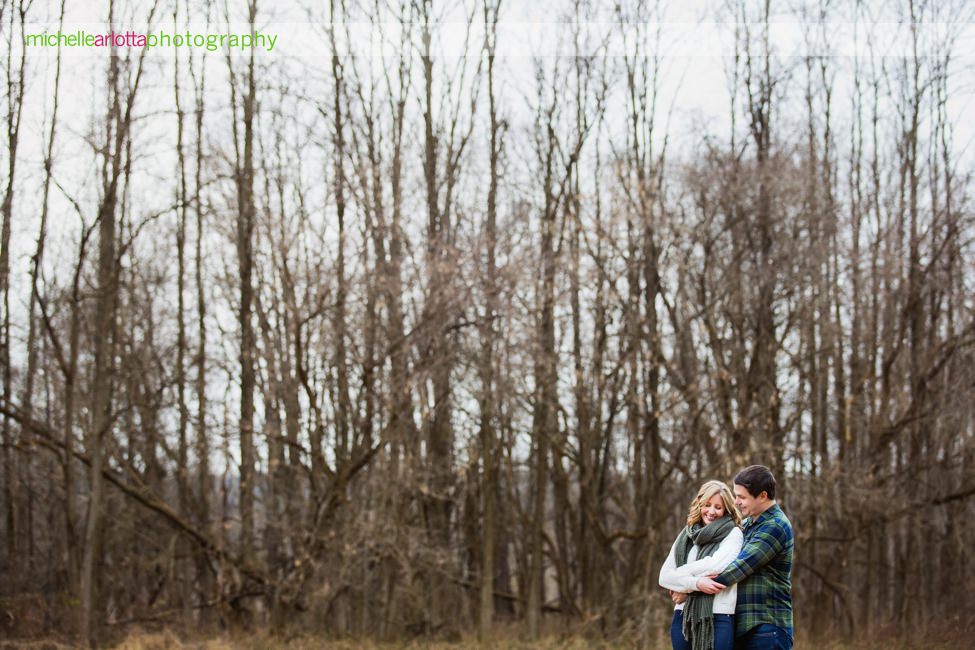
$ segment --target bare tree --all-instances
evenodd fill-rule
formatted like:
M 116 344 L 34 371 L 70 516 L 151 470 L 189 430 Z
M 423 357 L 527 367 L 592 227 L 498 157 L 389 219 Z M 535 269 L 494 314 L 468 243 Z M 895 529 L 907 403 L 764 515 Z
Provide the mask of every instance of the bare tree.
M 254 193 L 254 127 L 257 96 L 257 81 L 255 75 L 255 56 L 252 48 L 247 58 L 243 73 L 235 71 L 228 53 L 227 62 L 231 80 L 231 102 L 234 112 L 232 124 L 234 140 L 234 177 L 237 194 L 237 224 L 236 239 L 239 287 L 238 320 L 240 328 L 240 384 L 241 388 L 239 433 L 240 463 L 240 484 L 239 489 L 241 526 L 240 541 L 241 551 L 245 556 L 253 553 L 254 523 L 254 407 L 256 344 L 252 312 L 254 299 L 253 274 L 254 255 L 253 250 L 253 235 L 255 220 Z M 250 0 L 247 5 L 247 24 L 254 28 L 257 20 L 257 0 Z M 240 109 L 240 122 L 236 116 Z
M 0 0 L 6 72 L 2 256 L 2 565 L 0 634 L 19 640 L 60 633 L 106 644 L 136 625 L 233 634 L 241 629 L 385 642 L 513 635 L 546 636 L 555 626 L 598 643 L 652 645 L 672 609 L 654 577 L 696 485 L 756 461 L 776 468 L 799 550 L 793 576 L 799 643 L 829 645 L 839 638 L 923 635 L 926 643 L 964 627 L 973 600 L 957 577 L 971 572 L 973 429 L 972 176 L 955 102 L 971 83 L 957 44 L 963 7 L 914 2 L 903 5 L 902 57 L 884 56 L 866 6 L 728 2 L 728 103 L 711 102 L 699 113 L 666 48 L 663 4 L 558 2 L 544 8 L 564 17 L 525 80 L 497 2 L 338 2 L 308 10 L 330 51 L 324 65 L 274 53 L 190 48 L 143 58 L 143 49 L 104 49 L 105 58 L 49 56 L 25 43 L 37 4 Z M 176 31 L 233 10 L 189 0 L 169 6 Z M 242 15 L 255 32 L 295 11 L 249 1 Z M 858 49 L 855 57 L 837 57 L 839 33 L 826 30 L 851 10 Z M 772 24 L 797 15 L 806 32 L 802 43 L 776 44 Z M 358 56 L 357 25 L 372 28 L 383 56 Z M 68 76 L 98 100 L 64 102 Z M 117 26 L 134 9 L 114 1 L 107 16 Z
M 0 324 L 0 372 L 3 384 L 3 404 L 9 404 L 13 395 L 11 357 L 10 283 L 12 218 L 22 110 L 25 96 L 26 66 L 27 61 L 25 34 L 26 15 L 30 4 L 21 0 L 7 8 L 6 1 L 0 14 L 0 25 L 4 18 L 3 13 L 8 10 L 6 39 L 7 43 L 7 55 L 4 60 L 7 102 L 5 120 L 6 178 L 0 210 L 2 221 L 0 228 L 0 300 L 2 304 L 2 320 Z M 17 543 L 33 533 L 18 520 L 14 484 L 18 474 L 13 455 L 14 442 L 10 418 L 4 417 L 1 425 L 4 450 L 4 482 L 5 522 L 8 533 L 7 548 L 8 559 L 17 556 Z M 18 57 L 14 39 L 20 40 L 21 50 Z
M 485 30 L 483 52 L 487 59 L 486 69 L 489 127 L 489 173 L 484 238 L 486 265 L 484 272 L 485 292 L 480 332 L 482 350 L 479 360 L 481 391 L 479 402 L 481 478 L 480 484 L 481 508 L 483 521 L 480 554 L 480 584 L 479 639 L 483 642 L 490 637 L 494 616 L 495 566 L 497 523 L 498 461 L 495 392 L 497 329 L 495 323 L 499 307 L 499 297 L 497 255 L 497 201 L 500 167 L 504 135 L 497 109 L 494 72 L 497 43 L 497 31 L 501 2 L 484 2 L 483 11 Z

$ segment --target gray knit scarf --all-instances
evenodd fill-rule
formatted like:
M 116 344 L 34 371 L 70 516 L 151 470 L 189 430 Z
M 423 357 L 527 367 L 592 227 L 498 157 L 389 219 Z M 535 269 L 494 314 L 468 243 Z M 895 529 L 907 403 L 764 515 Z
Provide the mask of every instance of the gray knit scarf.
M 714 644 L 713 611 L 714 596 L 695 591 L 688 595 L 683 607 L 683 637 L 690 642 L 693 650 L 711 650 Z M 725 516 L 705 526 L 699 523 L 686 527 L 678 537 L 675 549 L 675 560 L 678 567 L 686 564 L 691 547 L 696 544 L 699 548 L 697 559 L 714 555 L 723 539 L 736 527 L 731 517 Z

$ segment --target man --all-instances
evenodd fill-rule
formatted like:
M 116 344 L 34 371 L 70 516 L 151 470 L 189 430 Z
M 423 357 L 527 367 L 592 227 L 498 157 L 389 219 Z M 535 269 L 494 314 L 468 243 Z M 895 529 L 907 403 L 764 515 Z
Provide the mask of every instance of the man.
M 735 650 L 791 650 L 793 643 L 793 617 L 791 593 L 791 575 L 794 541 L 791 523 L 775 500 L 775 479 L 768 467 L 753 465 L 742 470 L 734 479 L 734 492 L 738 509 L 744 518 L 744 544 L 738 556 L 720 574 L 699 579 L 697 586 L 703 593 L 714 594 L 733 584 L 738 584 L 735 620 Z

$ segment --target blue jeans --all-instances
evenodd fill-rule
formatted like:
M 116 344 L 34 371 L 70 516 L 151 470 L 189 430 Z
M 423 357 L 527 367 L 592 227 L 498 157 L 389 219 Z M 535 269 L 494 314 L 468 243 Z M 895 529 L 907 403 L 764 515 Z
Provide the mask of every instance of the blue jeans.
M 734 650 L 734 616 L 729 614 L 714 614 L 714 650 Z M 671 625 L 670 632 L 673 650 L 691 650 L 691 644 L 684 638 L 682 630 L 683 620 L 683 610 L 675 610 Z
M 734 650 L 791 650 L 793 646 L 793 637 L 790 630 L 769 624 L 760 624 L 739 637 L 735 639 Z

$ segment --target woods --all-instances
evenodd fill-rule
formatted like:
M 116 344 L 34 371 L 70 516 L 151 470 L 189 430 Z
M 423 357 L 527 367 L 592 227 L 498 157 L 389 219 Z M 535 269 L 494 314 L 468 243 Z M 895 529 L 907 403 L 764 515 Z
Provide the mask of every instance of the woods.
M 651 645 L 663 638 L 673 606 L 656 577 L 697 485 L 757 462 L 772 467 L 796 535 L 793 591 L 798 648 L 821 638 L 923 638 L 973 623 L 969 539 L 975 532 L 975 333 L 970 42 L 961 37 L 973 10 L 964 3 L 731 0 L 709 5 L 707 22 L 721 31 L 720 56 L 692 55 L 664 28 L 674 9 L 664 2 L 551 2 L 533 55 L 516 54 L 509 30 L 522 11 L 507 0 L 334 0 L 306 9 L 262 1 L 110 0 L 87 15 L 69 0 L 0 0 L 3 73 L 2 217 L 0 638 L 57 638 L 92 646 L 109 644 L 135 625 L 212 633 L 255 629 L 378 641 L 571 634 Z M 311 57 L 281 32 L 275 50 L 28 47 L 24 37 L 43 23 L 52 31 L 85 18 L 122 29 L 268 30 L 302 22 L 328 55 Z M 783 42 L 776 23 L 799 20 L 800 39 Z

